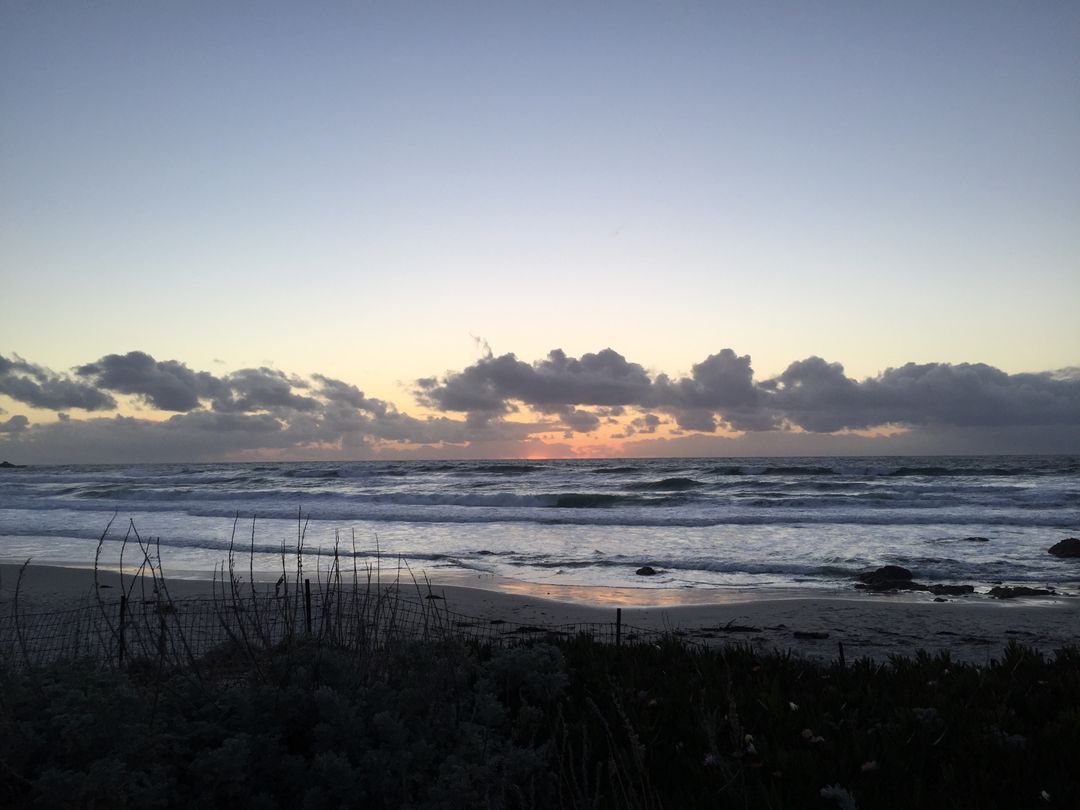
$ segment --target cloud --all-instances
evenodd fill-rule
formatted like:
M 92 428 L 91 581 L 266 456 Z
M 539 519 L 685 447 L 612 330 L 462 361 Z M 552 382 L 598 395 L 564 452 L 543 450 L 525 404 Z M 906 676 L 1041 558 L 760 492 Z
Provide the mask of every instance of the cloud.
M 165 419 L 123 416 L 75 420 L 58 408 L 71 403 L 56 401 L 57 421 L 31 425 L 25 416 L 16 416 L 1 424 L 0 449 L 38 461 L 128 461 L 195 460 L 246 457 L 250 454 L 295 457 L 372 457 L 393 446 L 426 446 L 433 454 L 445 447 L 482 455 L 482 447 L 507 447 L 529 442 L 534 434 L 559 429 L 563 422 L 555 420 L 509 422 L 498 418 L 458 419 L 437 415 L 420 419 L 398 411 L 392 403 L 365 395 L 357 386 L 317 373 L 306 379 L 267 367 L 245 369 L 219 376 L 193 370 L 178 360 L 159 361 L 143 351 L 113 354 L 76 368 L 82 388 L 115 403 L 108 391 L 135 396 L 151 410 L 173 412 Z M 56 381 L 60 376 L 22 360 L 6 361 L 0 370 L 9 376 Z M 565 418 L 576 425 L 589 426 L 598 417 L 569 409 Z
M 591 424 L 594 430 L 600 420 L 584 419 L 573 407 L 583 405 L 616 407 L 636 404 L 649 396 L 653 384 L 643 366 L 627 362 L 623 356 L 608 348 L 594 354 L 585 354 L 579 359 L 569 357 L 560 349 L 553 349 L 545 359 L 531 364 L 518 360 L 513 353 L 495 357 L 485 357 L 460 372 L 452 372 L 439 379 L 434 377 L 417 380 L 415 394 L 420 403 L 437 410 L 481 414 L 502 414 L 513 412 L 518 402 L 545 414 L 568 414 L 581 425 Z
M 116 407 L 116 399 L 94 386 L 83 383 L 26 361 L 16 355 L 10 359 L 0 355 L 0 393 L 32 407 L 52 410 L 77 408 L 89 411 L 109 410 Z
M 320 402 L 314 398 L 293 393 L 293 387 L 307 387 L 303 381 L 291 378 L 282 372 L 264 367 L 256 369 L 244 369 L 233 373 L 219 380 L 223 392 L 212 401 L 214 410 L 225 412 L 269 411 L 293 410 L 306 412 L 319 410 Z
M 965 427 L 1080 424 L 1080 377 L 1074 369 L 1032 374 L 1009 374 L 985 364 L 908 364 L 861 381 L 846 376 L 843 365 L 814 356 L 792 363 L 780 376 L 755 382 L 750 357 L 725 348 L 691 367 L 690 375 L 674 378 L 662 373 L 652 377 L 642 367 L 610 349 L 576 359 L 557 349 L 542 360 L 529 364 L 511 354 L 483 358 L 461 371 L 417 381 L 416 394 L 421 403 L 438 410 L 491 416 L 515 412 L 521 405 L 543 414 L 559 414 L 567 428 L 581 432 L 595 431 L 601 421 L 583 408 L 635 408 L 639 411 L 670 414 L 680 431 L 712 433 L 724 427 L 737 431 L 801 430 L 820 433 L 870 429 L 888 425 Z M 621 435 L 628 436 L 642 429 L 631 420 Z
M 572 432 L 590 433 L 599 427 L 601 421 L 597 414 L 571 407 L 563 410 L 559 413 L 560 421 Z
M 866 429 L 883 425 L 972 427 L 1040 425 L 1080 425 L 1080 379 L 1062 378 L 1049 372 L 1010 374 L 984 364 L 910 363 L 859 382 L 846 376 L 841 365 L 813 357 L 791 364 L 781 375 L 764 383 L 762 389 L 768 391 L 767 406 L 777 417 L 805 430 L 828 433 L 847 429 Z
M 29 426 L 29 419 L 23 415 L 14 415 L 5 421 L 0 423 L 0 433 L 13 434 L 21 433 Z
M 377 399 L 367 398 L 357 386 L 318 374 L 311 375 L 319 385 L 318 393 L 330 402 L 339 403 L 359 409 L 369 411 L 378 415 L 384 415 L 387 411 L 387 403 Z
M 182 363 L 170 360 L 160 362 L 142 351 L 131 351 L 124 355 L 110 354 L 93 363 L 86 364 L 75 368 L 78 375 L 91 381 L 100 389 L 137 396 L 148 405 L 164 411 L 185 412 L 199 407 L 200 399 L 221 396 L 227 392 L 221 380 L 206 372 L 194 372 Z
M 0 357 L 0 395 L 57 412 L 57 421 L 35 421 L 18 414 L 0 423 L 0 452 L 35 461 L 144 461 L 271 457 L 287 458 L 452 457 L 571 454 L 574 445 L 549 443 L 551 435 L 599 434 L 595 440 L 615 454 L 790 452 L 1080 452 L 1080 373 L 1074 368 L 1038 373 L 1010 374 L 985 364 L 910 363 L 861 380 L 849 377 L 841 364 L 813 356 L 791 363 L 780 375 L 756 381 L 749 356 L 725 349 L 709 355 L 683 375 L 653 374 L 609 348 L 575 358 L 556 348 L 534 363 L 486 353 L 464 369 L 415 381 L 416 399 L 437 413 L 421 418 L 400 411 L 393 403 L 365 395 L 356 385 L 318 373 L 305 378 L 265 366 L 216 375 L 137 351 L 109 355 L 77 368 L 72 378 L 18 358 Z M 104 410 L 117 407 L 113 394 L 133 396 L 155 413 L 126 416 L 72 418 L 69 409 Z

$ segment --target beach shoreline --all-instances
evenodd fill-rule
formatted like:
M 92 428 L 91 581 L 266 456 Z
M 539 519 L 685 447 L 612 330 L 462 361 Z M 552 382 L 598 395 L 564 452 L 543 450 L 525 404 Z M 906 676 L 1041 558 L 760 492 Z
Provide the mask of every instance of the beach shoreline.
M 438 598 L 443 608 L 463 617 L 520 626 L 551 627 L 615 623 L 618 615 L 629 637 L 634 629 L 670 632 L 691 641 L 746 644 L 763 651 L 791 651 L 817 658 L 837 658 L 841 643 L 849 660 L 867 657 L 877 660 L 922 649 L 932 654 L 947 652 L 956 660 L 984 663 L 999 656 L 1011 641 L 1048 653 L 1079 642 L 1080 600 L 1071 596 L 1002 601 L 975 594 L 937 603 L 924 594 L 865 594 L 853 591 L 822 594 L 810 592 L 727 593 L 699 591 L 692 602 L 675 603 L 672 589 L 599 589 L 583 595 L 581 587 L 487 581 L 467 583 L 463 577 L 405 580 L 385 575 L 380 585 L 395 588 L 406 599 Z M 94 570 L 86 567 L 0 563 L 0 615 L 12 612 L 18 584 L 18 612 L 44 613 L 85 605 L 90 609 L 96 606 Z M 134 580 L 129 572 L 100 569 L 97 574 L 97 594 L 104 603 L 118 601 L 122 586 L 135 598 L 156 598 L 152 580 Z M 166 580 L 170 599 L 210 598 L 223 595 L 221 579 L 170 577 Z M 274 581 L 257 581 L 254 588 L 273 591 Z M 244 593 L 252 586 L 244 579 L 240 586 Z M 358 586 L 368 587 L 366 577 Z

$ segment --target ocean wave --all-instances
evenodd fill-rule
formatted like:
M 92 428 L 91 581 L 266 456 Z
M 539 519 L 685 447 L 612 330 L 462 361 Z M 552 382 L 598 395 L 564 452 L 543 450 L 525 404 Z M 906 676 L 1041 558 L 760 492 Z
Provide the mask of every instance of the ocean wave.
M 284 470 L 282 473 L 283 477 L 290 478 L 316 478 L 320 479 L 327 478 L 337 478 L 341 476 L 341 470 L 336 469 L 306 469 Z
M 711 472 L 717 475 L 726 476 L 739 476 L 744 474 L 744 469 L 740 466 L 725 465 L 711 468 Z
M 884 474 L 898 477 L 907 476 L 934 477 L 939 476 L 972 477 L 991 476 L 995 477 L 1024 475 L 1033 473 L 1030 469 L 1019 467 L 978 467 L 919 466 L 915 467 L 900 467 Z
M 770 466 L 762 468 L 756 473 L 762 475 L 831 475 L 835 474 L 835 470 L 831 467 L 823 466 Z
M 483 464 L 478 466 L 465 468 L 464 472 L 468 474 L 475 472 L 483 473 L 506 474 L 526 474 L 543 470 L 543 466 L 531 464 L 521 464 L 507 463 L 503 464 L 496 463 L 492 464 Z
M 603 493 L 568 493 L 555 496 L 548 496 L 545 500 L 545 505 L 557 508 L 580 509 L 609 507 L 626 500 L 620 496 Z
M 176 513 L 193 517 L 278 519 L 295 520 L 298 506 L 316 520 L 353 523 L 450 524 L 572 525 L 606 527 L 628 526 L 651 527 L 707 527 L 733 525 L 779 526 L 808 525 L 895 526 L 965 526 L 1052 527 L 1075 533 L 1080 531 L 1080 510 L 969 507 L 917 509 L 884 505 L 874 508 L 853 504 L 826 509 L 731 506 L 726 508 L 687 509 L 606 503 L 595 493 L 552 495 L 536 504 L 517 504 L 481 509 L 467 503 L 427 502 L 414 498 L 409 502 L 373 501 L 358 503 L 348 499 L 317 497 L 302 499 L 267 497 L 258 501 L 193 498 L 183 501 L 149 501 L 126 504 L 88 501 L 36 502 L 25 499 L 4 504 L 3 512 L 19 515 L 0 526 L 0 533 L 35 534 L 33 512 L 85 514 L 97 513 L 103 525 L 116 510 L 137 513 Z M 493 499 L 513 499 L 520 496 L 497 495 Z M 475 500 L 479 495 L 462 495 L 462 499 Z M 24 527 L 14 524 L 16 520 L 27 522 Z
M 654 481 L 640 482 L 627 485 L 627 489 L 639 491 L 682 491 L 701 487 L 703 484 L 696 480 L 685 477 L 672 477 Z

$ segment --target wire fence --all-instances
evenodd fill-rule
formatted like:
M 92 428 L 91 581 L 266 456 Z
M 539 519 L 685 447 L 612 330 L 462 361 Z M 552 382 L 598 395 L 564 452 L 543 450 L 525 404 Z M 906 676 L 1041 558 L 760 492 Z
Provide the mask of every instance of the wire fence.
M 177 665 L 193 663 L 216 650 L 232 646 L 247 650 L 268 650 L 296 641 L 314 641 L 362 651 L 385 649 L 401 641 L 456 640 L 503 647 L 539 639 L 569 639 L 583 634 L 600 643 L 620 644 L 656 641 L 670 633 L 621 624 L 621 609 L 612 623 L 538 624 L 472 616 L 452 611 L 434 594 L 408 594 L 398 589 L 332 588 L 312 593 L 309 581 L 285 595 L 235 591 L 211 598 L 90 600 L 75 608 L 43 612 L 21 611 L 12 605 L 0 606 L 0 656 L 11 665 L 37 666 L 77 658 L 119 666 L 144 659 Z

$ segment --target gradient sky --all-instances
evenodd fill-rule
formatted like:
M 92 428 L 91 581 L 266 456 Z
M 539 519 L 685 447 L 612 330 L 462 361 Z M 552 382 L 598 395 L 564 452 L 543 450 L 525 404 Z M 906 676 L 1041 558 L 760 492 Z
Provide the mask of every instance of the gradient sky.
M 610 347 L 651 373 L 681 378 L 726 347 L 751 356 L 756 380 L 769 380 L 799 360 L 820 355 L 858 381 L 906 363 L 985 363 L 1010 375 L 1080 366 L 1080 5 L 1054 2 L 895 3 L 277 3 L 3 2 L 0 9 L 0 356 L 20 356 L 55 375 L 133 349 L 218 375 L 263 366 L 344 381 L 410 415 L 465 418 L 415 400 L 416 381 L 468 369 L 485 356 L 474 335 L 530 364 L 557 347 L 573 358 Z M 55 412 L 0 395 L 0 422 L 25 413 L 31 430 L 56 420 Z M 120 413 L 164 418 L 135 394 L 116 399 Z M 612 441 L 602 432 L 572 438 L 570 449 Z M 544 418 L 526 407 L 508 419 Z M 491 452 L 515 454 L 513 442 Z

